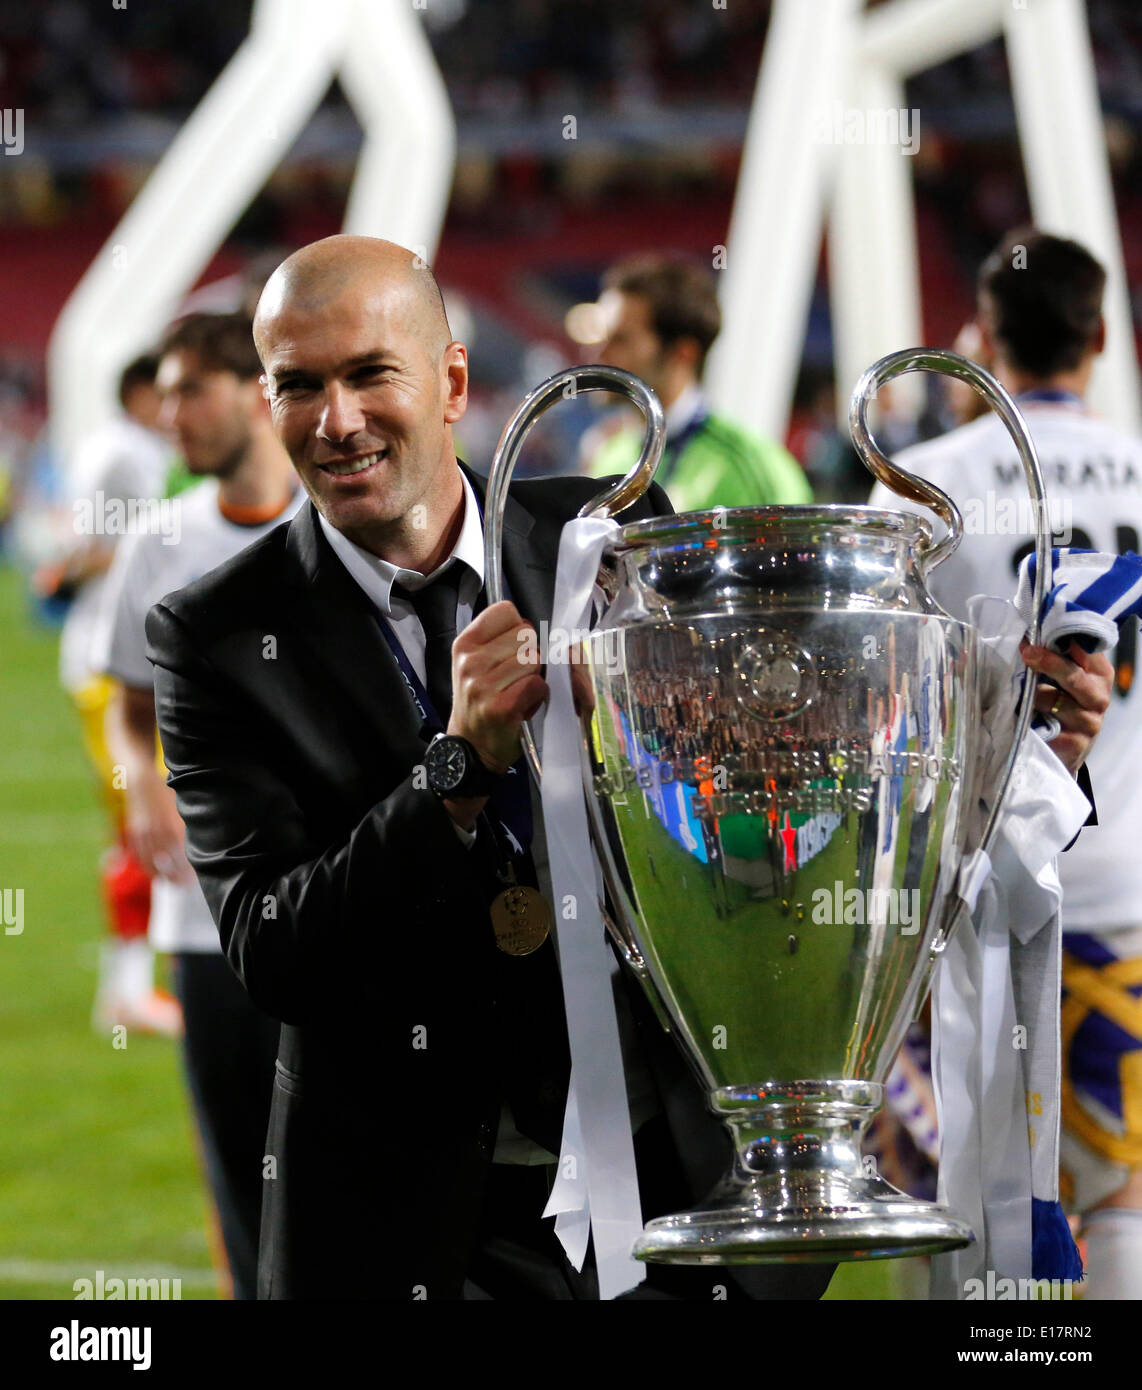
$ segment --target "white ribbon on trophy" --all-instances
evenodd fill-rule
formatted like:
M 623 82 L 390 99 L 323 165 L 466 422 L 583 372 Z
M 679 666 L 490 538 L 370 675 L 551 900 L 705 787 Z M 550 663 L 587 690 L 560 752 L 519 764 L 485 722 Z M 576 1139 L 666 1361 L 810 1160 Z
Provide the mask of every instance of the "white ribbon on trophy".
M 960 892 L 972 913 L 951 937 L 934 979 L 932 1075 L 939 1116 L 939 1198 L 972 1226 L 977 1239 L 971 1246 L 932 1257 L 931 1296 L 938 1299 L 964 1299 L 971 1279 L 986 1289 L 989 1270 L 995 1278 L 1028 1279 L 1032 1274 L 1032 1197 L 1051 1202 L 1057 1198 L 1060 1051 L 1059 1014 L 1061 957 L 1060 890 L 1054 858 L 1074 837 L 1090 812 L 1088 802 L 1072 777 L 1036 732 L 1026 738 L 1013 772 L 991 858 L 979 851 L 962 866 Z M 991 718 L 1001 728 L 1011 723 L 1002 706 L 1017 697 L 1018 643 L 1025 624 L 1012 605 L 996 599 L 974 599 L 969 613 L 980 635 L 981 678 L 994 697 L 986 701 L 978 737 L 981 745 L 989 741 Z
M 579 722 L 575 713 L 569 659 L 547 667 L 550 700 L 543 722 L 542 804 L 554 900 L 557 946 L 563 985 L 572 1067 L 558 1174 L 544 1216 L 556 1216 L 555 1230 L 575 1268 L 582 1269 L 589 1233 L 593 1236 L 601 1299 L 616 1298 L 645 1279 L 645 1266 L 630 1257 L 631 1246 L 643 1230 L 630 1118 L 612 980 L 618 965 L 608 945 L 600 910 L 601 878 L 590 838 L 582 782 Z M 559 550 L 551 631 L 571 638 L 588 627 L 602 549 L 620 531 L 616 521 L 578 518 L 564 526 Z

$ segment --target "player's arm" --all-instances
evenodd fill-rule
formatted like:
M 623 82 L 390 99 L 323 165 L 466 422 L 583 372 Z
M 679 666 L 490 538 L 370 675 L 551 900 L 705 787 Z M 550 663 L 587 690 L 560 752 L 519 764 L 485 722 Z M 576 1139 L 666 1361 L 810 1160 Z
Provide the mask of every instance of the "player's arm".
M 127 836 L 132 850 L 150 876 L 188 882 L 192 873 L 185 857 L 183 825 L 178 813 L 174 794 L 164 782 L 157 767 L 157 732 L 153 688 L 118 684 L 109 704 L 104 728 L 112 761 L 123 769 L 127 816 Z
M 94 534 L 80 539 L 53 565 L 45 566 L 37 573 L 36 584 L 40 592 L 60 596 L 70 595 L 85 583 L 108 572 L 113 564 L 117 549 L 115 540 L 97 530 Z M 116 502 L 126 505 L 136 494 L 134 483 L 136 474 L 128 459 L 119 454 L 101 462 L 78 499 L 93 506 L 97 496 L 101 498 L 104 507 Z
M 114 548 L 101 537 L 92 537 L 79 544 L 67 554 L 63 562 L 62 578 L 65 585 L 77 586 L 108 571 L 114 559 Z
M 158 767 L 155 710 L 151 669 L 146 659 L 144 628 L 147 594 L 153 591 L 155 538 L 145 534 L 126 536 L 117 549 L 97 618 L 91 648 L 92 663 L 117 683 L 105 717 L 105 735 L 113 762 L 122 768 L 129 844 L 147 872 L 152 876 L 188 883 L 192 876 L 184 851 L 184 831 L 172 794 L 165 784 Z
M 219 930 L 224 951 L 254 1002 L 272 1016 L 293 1024 L 343 1010 L 347 976 L 380 1007 L 400 997 L 426 971 L 476 977 L 489 944 L 481 929 L 490 895 L 483 858 L 464 850 L 446 809 L 414 768 L 345 835 L 312 822 L 304 807 L 286 755 L 275 746 L 256 715 L 199 651 L 185 624 L 162 603 L 150 610 L 146 625 L 149 653 L 155 669 L 155 705 L 170 780 L 187 833 L 187 850 Z
M 32 582 L 35 590 L 41 597 L 63 599 L 73 597 L 79 588 L 89 580 L 110 570 L 115 552 L 97 536 L 80 543 L 54 562 L 43 564 L 36 569 Z

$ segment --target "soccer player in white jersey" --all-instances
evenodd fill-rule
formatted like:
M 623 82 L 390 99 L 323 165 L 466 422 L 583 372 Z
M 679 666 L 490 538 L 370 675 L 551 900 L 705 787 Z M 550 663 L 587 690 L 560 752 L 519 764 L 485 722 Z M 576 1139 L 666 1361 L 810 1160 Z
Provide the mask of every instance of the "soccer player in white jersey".
M 109 816 L 111 837 L 100 866 L 108 929 L 101 953 L 92 1025 L 104 1032 L 117 1025 L 176 1037 L 181 1031 L 181 1015 L 173 999 L 154 988 L 153 955 L 146 938 L 150 896 L 149 882 L 126 843 L 124 799 L 104 740 L 104 721 L 114 684 L 92 666 L 91 647 L 95 621 L 118 540 L 134 526 L 131 518 L 154 499 L 162 498 L 174 455 L 157 428 L 160 404 L 154 381 L 158 358 L 146 353 L 128 363 L 119 377 L 119 400 L 123 412 L 85 436 L 71 462 L 68 479 L 75 539 L 58 562 L 39 571 L 35 580 L 41 593 L 72 597 L 60 638 L 60 681 L 78 711 L 85 750 L 97 776 L 102 802 Z
M 1081 1212 L 1087 1245 L 1087 1298 L 1142 1298 L 1142 852 L 1142 793 L 1142 695 L 1135 680 L 1137 625 L 1124 628 L 1115 653 L 1115 692 L 1088 762 L 1099 818 L 1059 860 L 1064 938 L 1062 1186 L 1074 1210 Z M 1142 442 L 1094 415 L 1085 400 L 1094 360 L 1104 347 L 1103 268 L 1083 247 L 1029 228 L 1009 234 L 981 267 L 978 283 L 979 360 L 1011 391 L 1027 421 L 1043 470 L 1055 543 L 1114 553 L 1142 550 Z M 1033 518 L 1022 467 L 1004 424 L 990 413 L 898 456 L 903 467 L 943 488 L 963 511 L 966 535 L 957 553 L 931 574 L 930 587 L 937 601 L 956 616 L 965 616 L 969 597 L 983 593 L 1014 597 L 1017 565 L 1032 550 Z M 871 495 L 874 506 L 911 506 L 879 484 Z
M 288 458 L 272 431 L 249 320 L 240 315 L 194 314 L 177 322 L 161 344 L 157 384 L 163 397 L 162 420 L 176 438 L 189 471 L 205 480 L 171 501 L 177 511 L 162 528 L 131 537 L 115 557 L 95 642 L 103 669 L 121 684 L 108 718 L 108 742 L 126 777 L 128 832 L 135 851 L 152 878 L 151 942 L 155 949 L 172 953 L 174 986 L 185 1020 L 184 1060 L 236 1299 L 255 1297 L 263 1160 L 279 1025 L 254 1007 L 224 958 L 209 909 L 184 854 L 184 829 L 156 756 L 156 718 L 151 667 L 146 656 L 145 617 L 153 603 L 222 564 L 293 516 L 304 497 Z

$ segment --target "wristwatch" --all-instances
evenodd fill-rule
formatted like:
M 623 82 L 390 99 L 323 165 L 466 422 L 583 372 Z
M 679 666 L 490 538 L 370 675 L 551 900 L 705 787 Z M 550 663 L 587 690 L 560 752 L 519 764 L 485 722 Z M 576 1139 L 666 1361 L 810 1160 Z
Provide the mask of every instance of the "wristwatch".
M 500 781 L 500 777 L 485 766 L 473 745 L 461 736 L 438 733 L 429 744 L 425 752 L 424 762 L 429 788 L 442 799 L 489 797 Z

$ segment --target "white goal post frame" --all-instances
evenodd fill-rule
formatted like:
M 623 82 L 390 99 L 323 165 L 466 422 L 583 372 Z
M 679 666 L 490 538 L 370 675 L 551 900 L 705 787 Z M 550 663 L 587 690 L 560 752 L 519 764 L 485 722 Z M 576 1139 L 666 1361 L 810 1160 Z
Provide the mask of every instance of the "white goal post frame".
M 336 75 L 365 132 L 343 220 L 344 231 L 387 237 L 432 259 L 452 184 L 456 143 L 455 122 L 439 69 L 411 0 L 254 0 L 249 34 L 175 138 L 65 304 L 51 334 L 47 362 L 50 437 L 54 457 L 66 475 L 81 439 L 115 413 L 117 379 L 125 364 L 154 341 L 318 105 Z

